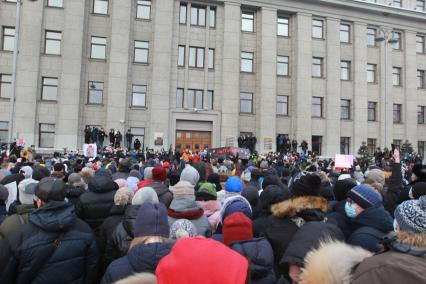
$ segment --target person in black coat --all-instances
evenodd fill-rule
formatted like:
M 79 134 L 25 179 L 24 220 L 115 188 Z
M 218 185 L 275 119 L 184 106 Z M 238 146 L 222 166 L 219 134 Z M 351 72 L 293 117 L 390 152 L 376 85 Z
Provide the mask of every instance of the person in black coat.
M 135 223 L 135 238 L 132 242 L 129 250 L 126 256 L 120 258 L 112 262 L 109 266 L 102 280 L 101 284 L 114 283 L 136 273 L 147 272 L 154 273 L 160 260 L 169 253 L 173 245 L 168 238 L 169 234 L 169 228 L 167 216 L 167 208 L 161 203 L 156 204 L 148 203 L 143 203 L 139 209 Z
M 95 176 L 89 181 L 88 185 L 88 189 L 85 193 L 80 196 L 79 201 L 77 205 L 77 210 L 78 216 L 87 222 L 93 230 L 99 227 L 102 223 L 109 215 L 111 208 L 114 204 L 114 196 L 119 186 L 109 178 L 102 176 Z
M 111 129 L 109 133 L 109 139 L 110 145 L 111 143 L 114 147 L 115 143 L 115 133 L 114 129 Z
M 106 133 L 105 132 L 104 128 L 101 128 L 98 132 L 98 138 L 97 136 L 98 145 L 97 143 L 98 149 L 99 150 L 103 148 L 103 146 L 105 137 L 108 137 Z
M 96 144 L 97 144 L 98 140 L 98 129 L 97 127 L 93 127 L 91 135 L 91 143 Z
M 122 135 L 120 131 L 117 131 L 115 134 L 115 148 L 119 148 L 121 147 Z
M 133 144 L 135 150 L 138 151 L 139 151 L 142 145 L 141 144 L 140 140 L 137 138 L 136 138 Z
M 84 130 L 85 144 L 90 144 L 92 130 L 91 130 L 90 126 L 87 126 L 87 124 Z
M 0 241 L 0 283 L 41 283 L 45 284 L 54 283 L 94 283 L 98 254 L 94 235 L 90 227 L 76 216 L 74 206 L 64 201 L 66 190 L 63 181 L 52 177 L 48 177 L 41 180 L 36 189 L 36 196 L 40 199 L 39 204 L 40 208 L 31 213 L 28 224 L 23 225 L 9 235 L 5 239 Z

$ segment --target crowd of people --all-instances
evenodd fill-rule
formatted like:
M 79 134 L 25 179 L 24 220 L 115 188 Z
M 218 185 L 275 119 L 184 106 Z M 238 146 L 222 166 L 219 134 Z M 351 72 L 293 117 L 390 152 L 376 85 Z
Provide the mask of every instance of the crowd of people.
M 205 153 L 200 154 L 163 152 L 137 156 L 125 152 L 115 152 L 92 159 L 76 155 L 57 156 L 51 160 L 37 155 L 10 156 L 0 169 L 0 283 L 183 283 L 259 284 L 312 283 L 328 284 L 347 283 L 426 283 L 426 165 L 406 163 L 401 159 L 399 151 L 395 150 L 387 162 L 372 164 L 365 170 L 356 164 L 350 169 L 336 169 L 333 161 L 302 154 L 276 153 L 253 155 L 248 159 L 233 157 L 211 157 Z M 17 198 L 9 199 L 13 186 L 17 188 Z

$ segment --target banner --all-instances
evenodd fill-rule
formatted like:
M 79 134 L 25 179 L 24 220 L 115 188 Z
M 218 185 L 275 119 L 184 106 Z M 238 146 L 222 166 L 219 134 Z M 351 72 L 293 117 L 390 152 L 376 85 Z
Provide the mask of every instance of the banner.
M 16 145 L 19 147 L 24 147 L 25 145 L 26 144 L 24 139 L 17 139 L 16 141 Z
M 95 144 L 84 144 L 83 147 L 83 155 L 87 157 L 94 158 L 96 158 L 97 154 L 97 145 Z
M 224 147 L 220 148 L 208 149 L 208 155 L 213 158 L 223 158 L 223 159 L 231 157 L 231 156 L 240 158 L 241 159 L 249 159 L 250 155 L 250 151 L 248 149 L 232 147 Z
M 341 155 L 337 154 L 335 157 L 335 168 L 337 169 L 350 168 L 352 167 L 354 162 L 354 158 L 353 155 Z

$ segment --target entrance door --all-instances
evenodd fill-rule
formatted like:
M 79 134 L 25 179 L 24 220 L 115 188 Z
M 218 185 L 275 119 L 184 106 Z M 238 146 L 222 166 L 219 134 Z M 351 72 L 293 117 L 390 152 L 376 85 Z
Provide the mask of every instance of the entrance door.
M 211 131 L 194 131 L 180 130 L 176 130 L 176 150 L 182 151 L 186 149 L 190 149 L 194 152 L 201 151 L 205 148 L 211 148 Z

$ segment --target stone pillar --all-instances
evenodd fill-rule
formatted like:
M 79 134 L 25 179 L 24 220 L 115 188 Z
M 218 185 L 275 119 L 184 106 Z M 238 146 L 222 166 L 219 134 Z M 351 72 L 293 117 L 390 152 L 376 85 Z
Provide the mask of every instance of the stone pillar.
M 327 29 L 327 39 L 326 74 L 326 100 L 325 98 L 326 106 L 325 108 L 326 120 L 325 155 L 333 157 L 336 153 L 340 153 L 340 92 L 341 88 L 340 73 L 340 20 L 338 19 L 328 17 L 326 25 Z
M 41 29 L 42 23 L 44 5 L 42 1 L 33 2 L 25 1 L 25 5 L 22 5 L 21 14 L 21 24 L 17 73 L 16 89 L 14 123 L 12 133 L 12 138 L 21 138 L 25 140 L 27 145 L 38 144 L 36 137 L 38 137 L 38 123 L 36 119 L 37 105 L 39 77 L 40 56 L 42 52 L 41 47 L 45 45 L 40 43 L 44 36 Z M 41 122 L 56 123 L 53 121 L 43 121 Z M 27 21 L 24 19 L 31 19 L 31 21 Z
M 240 5 L 233 2 L 224 2 L 224 22 L 223 45 L 223 62 L 221 102 L 222 118 L 221 127 L 221 146 L 225 146 L 227 137 L 233 137 L 234 141 L 234 146 L 237 146 L 237 141 L 239 128 L 238 124 L 239 118 L 239 100 L 240 58 L 240 46 L 241 24 Z
M 65 147 L 73 149 L 81 147 L 78 140 L 79 134 L 79 118 L 80 96 L 80 78 L 82 70 L 82 61 L 84 34 L 84 27 L 85 21 L 84 17 L 86 8 L 83 2 L 79 1 L 70 1 L 65 8 L 69 11 L 65 13 L 64 24 L 63 39 L 61 49 L 63 65 L 60 81 L 58 104 L 58 114 L 56 126 L 56 133 L 57 137 L 56 142 L 57 147 Z
M 170 94 L 175 94 L 176 90 L 171 90 L 170 82 L 171 78 L 172 50 L 178 46 L 172 46 L 173 26 L 173 17 L 174 19 L 173 7 L 168 0 L 156 0 L 154 23 L 154 31 L 153 42 L 151 46 L 152 52 L 152 74 L 151 107 L 151 118 L 146 145 L 151 147 L 154 146 L 154 133 L 162 133 L 163 135 L 163 147 L 167 150 L 172 139 L 168 136 L 169 131 L 170 107 Z
M 354 129 L 352 143 L 352 152 L 356 154 L 363 141 L 367 143 L 368 125 L 368 104 L 366 72 L 367 72 L 367 50 L 366 31 L 367 27 L 365 23 L 360 23 L 356 22 L 353 27 L 354 33 L 354 46 L 353 73 L 354 88 L 353 111 L 353 121 Z
M 107 107 L 106 118 L 106 129 L 113 128 L 120 131 L 123 136 L 123 140 L 122 145 L 125 141 L 124 135 L 126 130 L 124 123 L 126 119 L 126 111 L 128 108 L 128 73 L 130 57 L 129 56 L 129 50 L 133 50 L 133 40 L 130 35 L 130 26 L 134 16 L 133 14 L 131 1 L 110 1 L 111 9 L 111 37 L 107 43 L 110 44 L 110 52 L 107 60 L 109 69 L 108 78 L 108 93 L 104 101 Z
M 255 99 L 257 107 L 256 115 L 257 117 L 256 121 L 257 147 L 259 152 L 265 152 L 264 138 L 272 138 L 273 151 L 275 151 L 276 137 L 276 100 L 277 92 L 276 87 L 277 41 L 277 9 L 262 8 L 260 17 L 258 17 L 258 25 L 260 25 L 260 46 L 258 66 L 259 77 L 259 82 L 260 82 L 257 95 L 255 93 Z
M 311 122 L 312 90 L 312 74 L 311 70 L 312 62 L 312 47 L 311 30 L 312 20 L 311 15 L 303 13 L 297 13 L 295 20 L 295 36 L 293 40 L 293 45 L 294 49 L 293 54 L 294 62 L 293 68 L 295 76 L 295 84 L 294 93 L 292 93 L 294 114 L 294 133 L 299 144 L 304 140 L 306 140 L 311 148 L 311 131 L 312 127 Z

